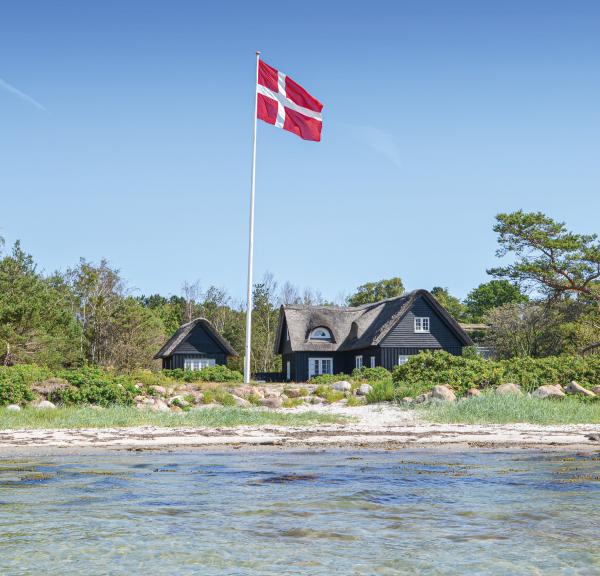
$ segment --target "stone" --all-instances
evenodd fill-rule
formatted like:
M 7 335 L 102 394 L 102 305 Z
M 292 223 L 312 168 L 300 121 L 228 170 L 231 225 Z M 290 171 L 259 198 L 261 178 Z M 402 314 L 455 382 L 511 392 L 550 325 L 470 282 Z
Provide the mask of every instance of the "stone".
M 10 405 L 6 406 L 6 410 L 11 411 L 20 411 L 21 409 L 21 407 L 19 405 L 15 404 L 8 404 Z
M 158 398 L 153 401 L 152 405 L 150 405 L 150 409 L 154 410 L 155 411 L 160 411 L 165 412 L 169 411 L 169 407 L 166 402 Z
M 408 396 L 404 397 L 403 397 L 401 401 L 404 404 L 411 404 L 415 401 L 412 397 Z
M 34 383 L 32 386 L 32 390 L 37 393 L 45 396 L 49 396 L 57 391 L 62 390 L 71 387 L 68 381 L 61 378 L 53 377 L 48 379 L 41 382 Z
M 519 385 L 512 383 L 506 383 L 501 385 L 496 388 L 495 393 L 501 395 L 522 395 L 521 389 Z
M 165 387 L 158 385 L 152 385 L 151 388 L 155 393 L 160 395 L 162 396 L 166 395 L 167 391 Z
M 280 397 L 278 397 L 272 396 L 274 397 L 269 397 L 264 399 L 261 401 L 261 405 L 268 408 L 277 409 L 282 407 L 283 403 L 283 402 Z
M 437 385 L 432 388 L 431 394 L 431 399 L 436 400 L 447 402 L 456 402 L 456 396 L 453 390 L 449 386 L 441 385 Z
M 466 397 L 472 397 L 481 396 L 482 393 L 481 390 L 480 390 L 476 388 L 470 388 L 466 393 Z
M 597 395 L 592 391 L 587 389 L 582 386 L 575 381 L 573 381 L 565 387 L 565 391 L 570 394 L 577 394 L 582 395 L 588 397 L 594 397 Z
M 536 389 L 532 394 L 533 397 L 542 398 L 561 398 L 565 397 L 565 393 L 556 385 L 543 385 Z
M 366 384 L 362 384 L 357 388 L 356 393 L 359 396 L 365 396 L 370 393 L 373 389 L 372 385 Z
M 46 400 L 43 400 L 33 405 L 34 408 L 42 410 L 52 409 L 56 409 L 56 405 L 51 402 Z
M 597 385 L 592 388 L 592 392 L 597 395 L 600 395 L 600 385 Z
M 350 383 L 346 381 L 340 381 L 333 383 L 331 386 L 332 389 L 338 391 L 346 392 L 350 391 L 352 387 Z
M 285 394 L 286 394 L 288 398 L 298 398 L 303 397 L 307 395 L 306 393 L 307 391 L 306 389 L 298 388 L 286 388 L 285 390 Z
M 245 398 L 252 395 L 257 395 L 264 396 L 260 388 L 247 385 L 249 386 L 240 386 L 233 389 L 232 392 L 233 395 L 238 397 Z
M 182 396 L 184 395 L 178 395 L 169 399 L 168 403 L 171 407 L 176 406 L 182 408 L 187 407 L 189 406 L 189 402 Z
M 586 438 L 592 441 L 596 442 L 600 442 L 600 434 L 597 433 L 594 433 L 587 435 Z
M 422 403 L 426 402 L 430 399 L 432 394 L 431 392 L 429 392 L 418 395 L 414 400 L 415 403 Z
M 249 401 L 243 398 L 234 395 L 233 397 L 235 402 L 236 406 L 240 407 L 245 408 L 251 407 L 252 405 Z

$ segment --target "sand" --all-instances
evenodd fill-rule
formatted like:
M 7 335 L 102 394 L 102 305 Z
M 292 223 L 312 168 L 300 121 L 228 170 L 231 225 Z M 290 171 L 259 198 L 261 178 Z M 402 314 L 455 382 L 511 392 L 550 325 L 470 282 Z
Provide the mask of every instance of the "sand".
M 0 431 L 0 456 L 42 450 L 47 448 L 72 450 L 117 449 L 142 450 L 232 447 L 236 448 L 266 446 L 289 447 L 398 448 L 433 448 L 456 449 L 483 448 L 600 451 L 600 442 L 587 438 L 591 435 L 600 435 L 600 425 L 559 425 L 545 426 L 526 424 L 493 425 L 439 424 L 422 421 L 416 412 L 387 405 L 370 405 L 351 408 L 333 405 L 294 409 L 298 411 L 306 409 L 352 417 L 353 421 L 340 424 L 320 424 L 308 426 L 242 426 L 234 428 L 168 428 L 146 427 L 83 429 L 7 430 Z

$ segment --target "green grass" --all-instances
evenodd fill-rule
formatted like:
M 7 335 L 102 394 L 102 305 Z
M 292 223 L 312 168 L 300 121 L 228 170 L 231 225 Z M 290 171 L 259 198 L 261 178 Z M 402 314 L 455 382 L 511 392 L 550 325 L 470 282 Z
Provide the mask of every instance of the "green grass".
M 523 423 L 540 424 L 600 424 L 600 401 L 588 401 L 569 397 L 557 400 L 541 399 L 528 396 L 499 395 L 488 393 L 481 396 L 462 400 L 454 404 L 442 403 L 431 403 L 414 406 L 424 418 L 431 421 L 442 423 L 495 424 Z
M 0 429 L 32 429 L 77 428 L 129 427 L 149 425 L 168 428 L 179 427 L 233 427 L 247 425 L 253 426 L 262 425 L 310 425 L 320 423 L 337 423 L 345 420 L 344 418 L 312 412 L 294 413 L 275 412 L 262 409 L 247 409 L 226 407 L 212 408 L 176 413 L 144 411 L 129 407 L 114 406 L 99 411 L 88 407 L 62 407 L 52 410 L 42 410 L 27 408 L 19 412 L 15 412 L 0 408 Z

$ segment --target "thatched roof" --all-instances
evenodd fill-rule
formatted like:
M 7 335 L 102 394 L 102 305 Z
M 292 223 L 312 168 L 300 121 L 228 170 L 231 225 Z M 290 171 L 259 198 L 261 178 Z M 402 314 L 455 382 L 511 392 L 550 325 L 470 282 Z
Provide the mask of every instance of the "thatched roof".
M 234 356 L 238 355 L 226 339 L 222 337 L 210 322 L 204 318 L 198 318 L 181 326 L 175 333 L 155 355 L 153 359 L 160 359 L 172 355 L 175 350 L 190 334 L 196 326 L 201 325 L 206 331 L 223 349 L 229 355 Z
M 284 322 L 287 326 L 291 345 L 293 350 L 330 352 L 362 349 L 378 345 L 390 331 L 409 311 L 417 298 L 423 297 L 431 306 L 464 345 L 471 345 L 472 341 L 468 335 L 454 319 L 439 303 L 432 294 L 425 290 L 416 290 L 398 297 L 387 299 L 376 303 L 355 307 L 317 306 L 302 306 L 290 305 L 281 307 L 278 331 L 275 343 L 277 354 L 279 350 Z M 308 340 L 312 330 L 321 326 L 328 328 L 332 334 L 332 341 L 322 341 Z

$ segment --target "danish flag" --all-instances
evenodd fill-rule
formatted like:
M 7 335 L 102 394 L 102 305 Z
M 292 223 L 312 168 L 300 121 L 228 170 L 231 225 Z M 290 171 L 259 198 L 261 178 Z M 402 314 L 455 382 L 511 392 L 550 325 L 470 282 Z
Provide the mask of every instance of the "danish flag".
M 257 90 L 257 117 L 266 122 L 294 133 L 304 140 L 321 141 L 322 117 L 321 113 L 323 106 L 318 100 L 309 94 L 306 90 L 285 74 L 271 67 L 261 60 L 259 64 Z

